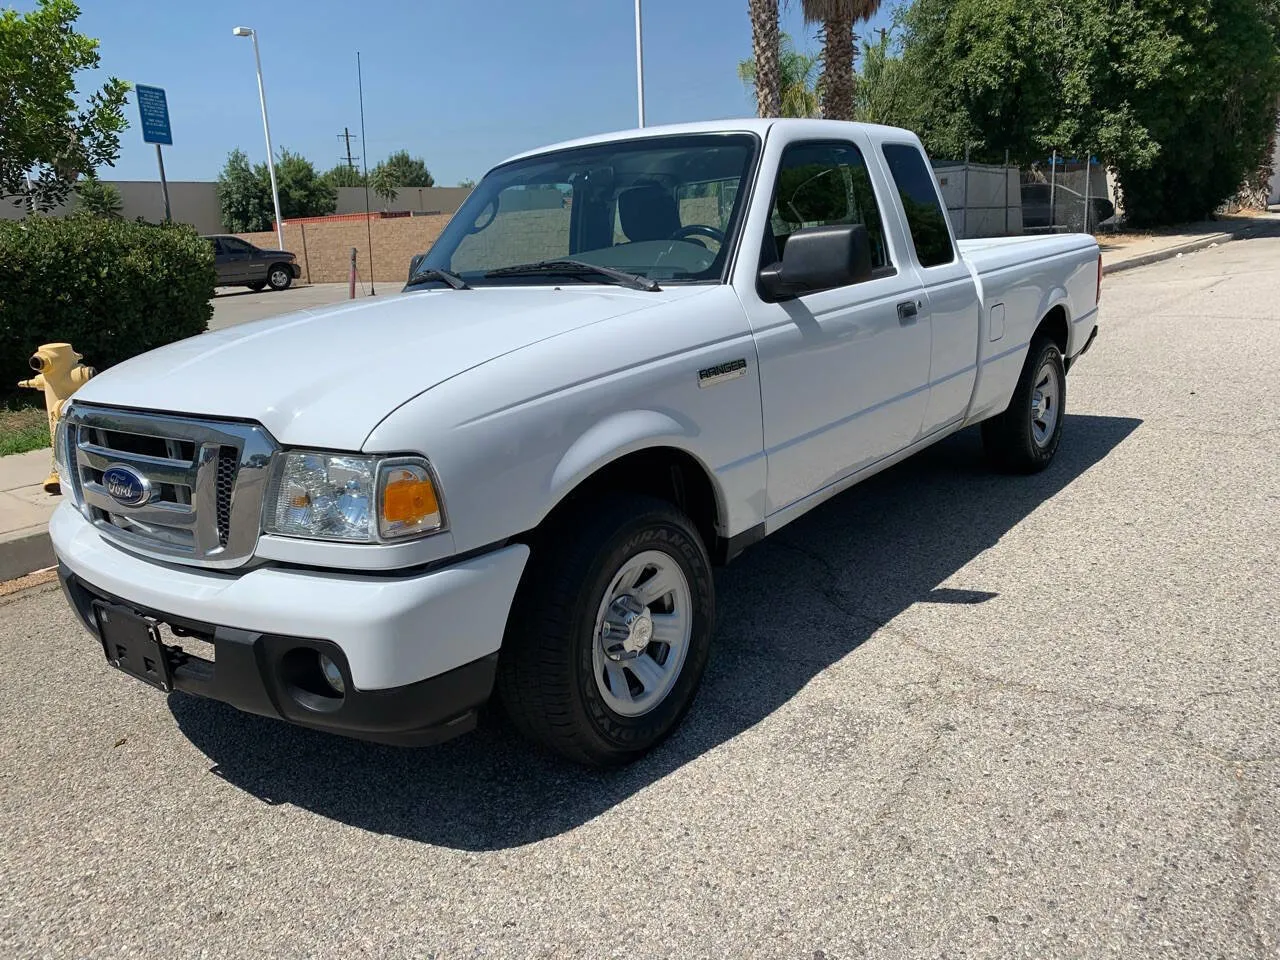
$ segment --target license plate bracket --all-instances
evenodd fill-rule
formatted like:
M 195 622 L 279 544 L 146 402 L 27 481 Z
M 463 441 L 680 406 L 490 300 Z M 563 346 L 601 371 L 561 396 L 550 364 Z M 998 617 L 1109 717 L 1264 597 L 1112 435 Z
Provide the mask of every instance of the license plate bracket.
M 172 669 L 167 649 L 161 642 L 157 626 L 154 622 L 124 607 L 95 600 L 93 607 L 103 651 L 108 663 L 125 673 L 166 692 L 173 690 Z

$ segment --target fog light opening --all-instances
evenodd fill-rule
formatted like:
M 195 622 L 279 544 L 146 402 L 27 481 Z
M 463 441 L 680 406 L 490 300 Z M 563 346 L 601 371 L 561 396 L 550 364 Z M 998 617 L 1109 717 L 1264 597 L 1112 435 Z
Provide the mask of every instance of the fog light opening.
M 295 702 L 307 709 L 322 712 L 330 712 L 340 709 L 345 701 L 345 681 L 340 667 L 334 659 L 311 647 L 297 647 L 287 652 L 281 659 L 279 667 L 281 677 L 288 692 Z
M 337 664 L 326 655 L 320 653 L 319 660 L 322 674 L 327 684 L 339 695 L 345 695 L 345 682 L 341 671 Z

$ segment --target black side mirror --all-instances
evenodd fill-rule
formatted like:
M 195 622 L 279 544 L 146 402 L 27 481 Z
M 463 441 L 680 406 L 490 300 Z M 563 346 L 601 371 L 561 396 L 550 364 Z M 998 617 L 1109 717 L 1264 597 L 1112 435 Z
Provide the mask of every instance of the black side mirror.
M 424 260 L 427 254 L 425 253 L 420 253 L 413 256 L 410 263 L 408 275 L 411 279 L 417 271 Z
M 759 276 L 759 289 L 762 297 L 773 302 L 812 292 L 862 282 L 872 277 L 872 267 L 870 241 L 866 226 L 842 224 L 802 228 L 790 235 L 785 244 L 782 260 L 762 269 Z

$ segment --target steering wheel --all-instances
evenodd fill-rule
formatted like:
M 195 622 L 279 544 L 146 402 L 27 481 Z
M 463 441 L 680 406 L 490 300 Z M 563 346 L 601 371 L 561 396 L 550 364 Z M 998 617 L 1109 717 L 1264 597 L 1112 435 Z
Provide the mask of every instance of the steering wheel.
M 714 240 L 719 244 L 723 245 L 726 238 L 724 232 L 708 225 L 696 224 L 692 224 L 681 227 L 671 235 L 669 239 L 678 240 L 683 240 L 691 236 L 704 236 Z

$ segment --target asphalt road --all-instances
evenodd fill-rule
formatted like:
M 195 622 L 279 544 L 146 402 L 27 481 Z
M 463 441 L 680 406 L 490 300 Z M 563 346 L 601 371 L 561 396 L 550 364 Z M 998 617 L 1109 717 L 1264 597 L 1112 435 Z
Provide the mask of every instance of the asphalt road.
M 213 299 L 214 313 L 209 325 L 211 331 L 246 322 L 261 319 L 299 310 L 337 303 L 349 298 L 349 284 L 325 283 L 293 286 L 283 291 L 264 290 L 255 292 L 242 287 L 219 287 Z M 388 282 L 374 287 L 377 297 L 399 293 L 405 284 Z M 370 295 L 367 281 L 357 285 L 357 297 L 362 298 Z
M 0 601 L 0 956 L 534 957 L 1275 957 L 1280 951 L 1280 460 L 1275 453 L 1280 345 L 1280 239 L 1251 239 L 1106 280 L 1104 332 L 1070 378 L 1067 430 L 1055 465 L 1032 479 L 990 475 L 970 431 L 829 503 L 751 551 L 718 577 L 722 621 L 702 696 L 679 734 L 649 759 L 619 773 L 588 774 L 526 750 L 494 719 L 468 738 L 418 753 L 325 738 L 179 694 L 167 697 L 111 671 L 49 589 Z

